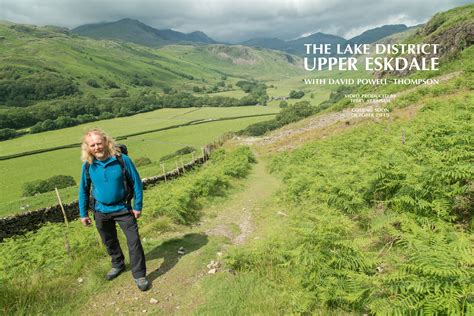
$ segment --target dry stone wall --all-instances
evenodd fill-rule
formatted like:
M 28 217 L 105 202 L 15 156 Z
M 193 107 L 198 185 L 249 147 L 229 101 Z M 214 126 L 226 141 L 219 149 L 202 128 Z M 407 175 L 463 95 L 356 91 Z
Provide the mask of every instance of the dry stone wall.
M 64 222 L 64 217 L 59 204 L 51 207 L 44 208 L 15 215 L 3 218 L 0 218 L 0 243 L 3 239 L 23 234 L 27 232 L 36 230 L 46 223 L 50 222 L 55 223 Z M 196 159 L 192 162 L 185 164 L 170 172 L 157 176 L 142 179 L 142 182 L 144 189 L 163 181 L 179 177 L 196 166 L 202 164 L 207 160 L 210 150 L 212 150 L 213 146 L 208 146 L 204 151 L 204 156 Z M 79 218 L 79 210 L 78 201 L 75 201 L 67 204 L 63 204 L 67 218 L 70 221 Z

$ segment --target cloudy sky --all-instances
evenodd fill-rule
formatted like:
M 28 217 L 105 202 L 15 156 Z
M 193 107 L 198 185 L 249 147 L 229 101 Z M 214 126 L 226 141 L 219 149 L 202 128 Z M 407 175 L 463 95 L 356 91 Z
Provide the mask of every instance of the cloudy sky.
M 347 38 L 355 36 L 368 29 L 387 24 L 405 24 L 409 26 L 424 23 L 435 13 L 473 2 L 468 0 L 366 0 L 360 1 L 354 0 L 227 0 L 58 0 L 0 0 L 0 19 L 18 23 L 65 26 L 71 28 L 84 24 L 118 20 L 124 18 L 132 18 L 159 29 L 169 28 L 183 32 L 202 31 L 216 40 L 234 43 L 257 37 L 275 37 L 286 40 L 293 39 L 316 32 L 321 32 L 338 35 Z

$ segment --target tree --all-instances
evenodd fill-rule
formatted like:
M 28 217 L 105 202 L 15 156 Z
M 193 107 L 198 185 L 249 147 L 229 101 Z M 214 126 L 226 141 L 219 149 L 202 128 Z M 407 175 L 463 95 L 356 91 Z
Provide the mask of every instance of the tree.
M 280 102 L 279 107 L 282 108 L 286 108 L 288 106 L 288 102 L 283 100 L 283 101 Z
M 13 138 L 17 136 L 17 134 L 16 130 L 9 128 L 3 128 L 5 129 L 0 129 L 0 140 L 5 140 Z
M 68 127 L 73 126 L 77 124 L 77 120 L 72 118 L 68 116 L 59 116 L 55 121 L 55 129 L 59 129 Z
M 294 99 L 298 99 L 302 98 L 305 94 L 303 91 L 299 90 L 300 91 L 292 90 L 289 95 L 290 98 Z
M 47 119 L 41 123 L 41 127 L 43 131 L 51 130 L 55 129 L 56 126 L 54 121 L 50 119 Z
M 94 79 L 88 79 L 86 83 L 90 86 L 94 88 L 100 88 L 100 86 L 98 82 Z
M 118 89 L 120 88 L 115 82 L 111 80 L 107 80 L 105 84 L 106 86 L 106 88 L 111 89 Z
M 307 101 L 299 101 L 294 104 L 289 106 L 285 108 L 276 116 L 276 120 L 280 122 L 284 125 L 293 122 L 295 122 L 303 118 L 310 116 L 316 112 L 315 108 Z
M 142 79 L 140 83 L 143 86 L 153 86 L 154 84 L 152 80 L 148 79 L 144 78 L 146 79 Z
M 71 176 L 63 175 L 57 175 L 50 178 L 43 180 L 39 180 L 28 182 L 23 185 L 23 196 L 32 196 L 36 194 L 52 191 L 56 188 L 60 189 L 76 185 L 75 179 Z

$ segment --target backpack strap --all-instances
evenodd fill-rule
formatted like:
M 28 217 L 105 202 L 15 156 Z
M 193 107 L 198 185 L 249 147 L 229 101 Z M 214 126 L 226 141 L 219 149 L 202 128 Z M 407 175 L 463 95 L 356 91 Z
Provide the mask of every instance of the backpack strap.
M 116 155 L 116 157 L 121 167 L 122 171 L 123 184 L 126 192 L 125 199 L 126 204 L 131 208 L 131 201 L 134 196 L 134 191 L 133 182 L 128 173 L 126 169 L 125 164 L 121 155 Z
M 90 209 L 93 211 L 95 211 L 95 199 L 92 193 L 92 181 L 90 175 L 90 170 L 89 172 L 90 167 L 90 163 L 88 162 L 86 162 L 86 166 L 85 171 L 87 185 L 86 186 L 86 190 L 88 194 L 88 200 L 86 204 L 88 204 Z
M 90 167 L 90 166 L 89 162 L 84 163 L 86 164 L 86 169 L 85 169 L 87 184 L 89 187 L 91 184 L 91 179 L 89 171 Z

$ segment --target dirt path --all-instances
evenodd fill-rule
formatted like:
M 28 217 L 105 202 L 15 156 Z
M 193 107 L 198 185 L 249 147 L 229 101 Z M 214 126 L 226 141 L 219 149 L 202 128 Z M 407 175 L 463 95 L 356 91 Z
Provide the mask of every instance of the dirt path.
M 116 279 L 107 283 L 100 293 L 96 294 L 84 305 L 84 309 L 77 313 L 83 315 L 113 315 L 148 314 L 159 315 L 182 314 L 186 315 L 192 313 L 200 303 L 205 303 L 205 293 L 200 293 L 199 282 L 204 278 L 214 277 L 212 272 L 221 273 L 223 269 L 221 265 L 222 259 L 229 247 L 238 247 L 244 244 L 253 237 L 255 227 L 254 218 L 259 216 L 258 212 L 280 185 L 280 181 L 268 173 L 263 162 L 259 161 L 254 167 L 252 172 L 247 179 L 243 180 L 226 201 L 213 203 L 203 210 L 203 219 L 198 225 L 175 232 L 155 236 L 151 233 L 147 234 L 144 244 L 147 260 L 148 276 L 154 286 L 148 292 L 140 292 L 133 283 L 130 270 L 123 274 Z M 185 254 L 179 254 L 181 248 Z

